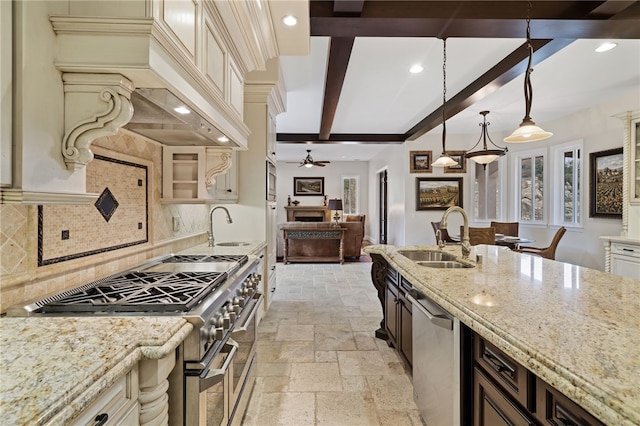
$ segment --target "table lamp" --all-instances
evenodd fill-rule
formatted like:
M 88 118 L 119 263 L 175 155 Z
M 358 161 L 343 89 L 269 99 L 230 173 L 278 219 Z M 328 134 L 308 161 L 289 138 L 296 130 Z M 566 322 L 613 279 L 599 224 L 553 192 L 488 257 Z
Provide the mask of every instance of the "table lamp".
M 334 222 L 333 226 L 339 227 L 338 222 L 340 218 L 340 214 L 337 212 L 343 210 L 342 200 L 340 199 L 329 199 L 327 209 L 335 211 L 334 216 L 333 215 Z

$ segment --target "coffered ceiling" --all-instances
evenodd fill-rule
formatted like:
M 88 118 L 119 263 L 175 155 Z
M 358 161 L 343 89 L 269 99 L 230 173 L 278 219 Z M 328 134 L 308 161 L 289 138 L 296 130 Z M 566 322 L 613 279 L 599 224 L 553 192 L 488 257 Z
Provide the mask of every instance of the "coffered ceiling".
M 527 53 L 525 47 L 527 1 L 420 1 L 350 0 L 312 1 L 309 5 L 311 43 L 309 56 L 282 56 L 281 62 L 287 93 L 287 111 L 277 117 L 278 160 L 300 160 L 309 148 L 317 160 L 368 160 L 388 143 L 401 143 L 429 132 L 441 132 L 443 84 L 443 38 L 447 38 L 446 67 L 447 103 L 445 107 L 448 133 L 471 133 L 479 135 L 480 111 L 489 110 L 490 132 L 511 131 L 520 123 L 524 114 L 523 74 L 526 67 Z M 621 95 L 640 86 L 640 2 L 606 1 L 531 1 L 531 34 L 535 51 L 532 78 L 534 94 L 531 116 L 540 125 Z M 607 52 L 597 54 L 594 49 L 605 41 L 615 41 L 619 46 Z M 409 68 L 415 64 L 423 65 L 424 72 L 411 75 Z

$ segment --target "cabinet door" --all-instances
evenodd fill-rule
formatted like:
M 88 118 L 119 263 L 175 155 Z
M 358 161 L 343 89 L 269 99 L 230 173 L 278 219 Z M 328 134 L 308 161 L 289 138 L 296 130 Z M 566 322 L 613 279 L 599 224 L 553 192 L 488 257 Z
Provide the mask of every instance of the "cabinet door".
M 275 118 L 269 113 L 267 113 L 267 132 L 266 155 L 272 162 L 276 163 L 276 138 L 277 140 L 276 131 L 276 123 Z
M 404 299 L 404 297 L 400 296 L 401 303 L 399 304 L 400 326 L 400 335 L 399 350 L 410 371 L 412 369 L 413 359 L 412 315 L 412 307 L 410 302 Z
M 215 201 L 232 202 L 238 202 L 238 182 L 237 151 L 232 151 L 231 158 L 232 163 L 230 168 L 223 174 L 216 176 L 215 189 Z
M 478 368 L 474 368 L 474 426 L 531 426 L 535 425 L 534 421 L 512 401 L 495 386 Z
M 611 273 L 627 277 L 636 279 L 640 279 L 640 259 L 627 256 L 622 256 L 615 254 L 611 254 Z
M 389 339 L 387 343 L 391 346 L 397 347 L 397 339 L 398 315 L 397 311 L 398 307 L 397 287 L 392 283 L 386 280 L 385 303 L 385 314 L 386 326 Z

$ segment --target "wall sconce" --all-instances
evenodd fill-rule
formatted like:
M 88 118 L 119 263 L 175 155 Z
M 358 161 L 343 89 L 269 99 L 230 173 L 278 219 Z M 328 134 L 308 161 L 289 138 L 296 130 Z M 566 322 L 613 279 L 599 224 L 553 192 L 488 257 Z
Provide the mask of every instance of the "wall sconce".
M 327 209 L 335 211 L 334 216 L 333 215 L 334 222 L 333 226 L 337 227 L 340 218 L 340 214 L 337 212 L 343 210 L 342 200 L 340 199 L 329 199 Z
M 527 48 L 529 52 L 529 56 L 527 65 L 527 69 L 525 73 L 524 89 L 525 103 L 525 115 L 522 122 L 516 130 L 509 136 L 503 139 L 506 143 L 523 143 L 543 140 L 552 136 L 553 134 L 542 129 L 534 123 L 530 116 L 531 107 L 533 96 L 533 90 L 530 77 L 532 70 L 531 66 L 534 50 L 531 42 L 530 29 L 530 18 L 531 2 L 528 2 L 527 15 L 526 19 L 527 25 L 526 32 Z
M 446 95 L 446 38 L 443 38 L 443 94 L 442 117 L 442 125 L 443 129 L 442 136 L 442 148 L 443 150 L 441 156 L 434 162 L 431 165 L 435 167 L 441 167 L 454 166 L 459 164 L 449 156 L 446 151 L 446 119 L 445 115 Z
M 487 126 L 491 124 L 486 121 L 486 117 L 489 111 L 481 111 L 480 113 L 483 117 L 483 121 L 480 125 L 482 129 L 480 137 L 477 143 L 472 147 L 470 151 L 465 154 L 465 157 L 470 159 L 479 164 L 482 164 L 486 169 L 486 164 L 488 164 L 500 157 L 505 155 L 508 150 L 507 148 L 502 148 L 498 146 L 493 142 L 488 134 Z M 473 152 L 472 150 L 482 141 L 483 143 L 483 149 Z M 489 150 L 487 144 L 487 137 L 490 143 L 499 149 L 493 149 Z

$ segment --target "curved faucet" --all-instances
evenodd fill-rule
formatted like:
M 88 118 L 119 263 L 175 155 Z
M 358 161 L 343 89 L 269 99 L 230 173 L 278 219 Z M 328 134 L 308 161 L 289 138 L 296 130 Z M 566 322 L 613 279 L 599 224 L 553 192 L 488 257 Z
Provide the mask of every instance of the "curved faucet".
M 227 208 L 223 206 L 216 206 L 211 209 L 209 213 L 209 222 L 210 230 L 208 233 L 208 238 L 209 242 L 207 246 L 212 247 L 215 245 L 215 241 L 213 229 L 213 214 L 215 210 L 219 209 L 223 209 L 226 213 L 226 219 L 228 224 L 234 223 Z
M 463 218 L 463 233 L 461 242 L 462 248 L 462 255 L 463 259 L 467 259 L 470 254 L 470 246 L 469 231 L 468 218 L 466 213 L 461 207 L 457 206 L 452 206 L 446 210 L 441 220 L 440 225 L 440 229 L 446 229 L 447 225 L 447 219 L 450 213 L 457 211 L 460 212 Z

